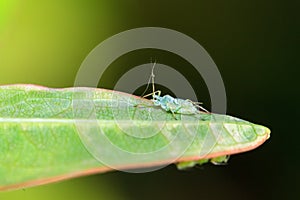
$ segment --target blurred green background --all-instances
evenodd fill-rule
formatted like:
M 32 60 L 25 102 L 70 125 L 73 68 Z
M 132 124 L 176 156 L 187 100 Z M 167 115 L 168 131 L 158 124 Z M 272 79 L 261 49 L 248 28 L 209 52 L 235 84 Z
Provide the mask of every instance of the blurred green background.
M 300 199 L 299 182 L 299 146 L 300 135 L 297 125 L 299 106 L 299 80 L 298 76 L 299 60 L 295 58 L 299 53 L 299 19 L 296 15 L 296 6 L 291 1 L 251 0 L 237 1 L 239 0 L 215 1 L 202 0 L 196 1 L 143 1 L 133 0 L 121 1 L 87 0 L 42 0 L 0 0 L 0 84 L 23 83 L 30 83 L 54 87 L 69 87 L 73 85 L 77 71 L 81 63 L 90 51 L 103 40 L 124 30 L 147 26 L 165 27 L 179 31 L 198 41 L 210 54 L 219 68 L 226 87 L 228 106 L 228 114 L 267 126 L 273 131 L 270 140 L 256 150 L 233 156 L 227 166 L 216 166 L 208 165 L 187 171 L 179 171 L 172 165 L 158 171 L 142 174 L 131 174 L 120 172 L 113 172 L 74 179 L 62 182 L 16 191 L 0 193 L 0 200 L 25 199 L 144 199 L 243 199 Z M 124 55 L 116 60 L 105 73 L 100 87 L 112 88 L 120 76 L 132 67 L 149 62 L 151 57 L 162 63 L 173 67 L 185 75 L 206 105 L 210 104 L 209 97 L 200 75 L 193 75 L 191 66 L 178 56 L 157 50 L 141 50 Z

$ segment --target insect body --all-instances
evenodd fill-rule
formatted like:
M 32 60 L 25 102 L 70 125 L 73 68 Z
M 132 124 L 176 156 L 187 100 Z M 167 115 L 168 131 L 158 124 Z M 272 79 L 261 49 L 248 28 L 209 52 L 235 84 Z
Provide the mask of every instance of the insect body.
M 156 63 L 155 62 L 152 68 L 151 78 L 152 82 L 152 88 L 153 92 L 147 95 L 143 96 L 144 97 L 151 96 L 152 94 L 152 100 L 156 106 L 161 106 L 161 108 L 173 114 L 198 114 L 200 113 L 199 109 L 204 110 L 202 111 L 208 112 L 207 110 L 200 106 L 199 107 L 200 102 L 194 102 L 188 99 L 185 99 L 175 98 L 169 95 L 159 96 L 161 95 L 161 91 L 155 91 L 154 82 L 154 78 L 155 76 L 153 71 Z
M 187 99 L 186 100 L 177 98 L 175 98 L 169 95 L 165 95 L 161 97 L 160 95 L 153 95 L 153 99 L 154 105 L 159 106 L 161 106 L 164 110 L 169 111 L 173 113 L 184 114 L 194 114 L 199 113 L 199 111 L 197 107 L 193 104 L 193 102 Z

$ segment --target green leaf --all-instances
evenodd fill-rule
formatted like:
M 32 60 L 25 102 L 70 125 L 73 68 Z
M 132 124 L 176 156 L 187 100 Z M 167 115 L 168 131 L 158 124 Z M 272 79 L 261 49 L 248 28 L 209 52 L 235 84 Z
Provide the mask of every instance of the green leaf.
M 226 115 L 222 115 L 203 113 L 192 115 L 182 115 L 176 114 L 176 117 L 157 106 L 153 105 L 152 101 L 128 94 L 104 89 L 86 88 L 75 88 L 53 89 L 31 85 L 9 85 L 0 87 L 0 190 L 22 188 L 94 173 L 99 173 L 114 169 L 123 170 L 135 170 L 173 163 L 195 161 L 195 163 L 203 163 L 199 161 L 246 151 L 256 148 L 269 138 L 270 132 L 268 128 Z

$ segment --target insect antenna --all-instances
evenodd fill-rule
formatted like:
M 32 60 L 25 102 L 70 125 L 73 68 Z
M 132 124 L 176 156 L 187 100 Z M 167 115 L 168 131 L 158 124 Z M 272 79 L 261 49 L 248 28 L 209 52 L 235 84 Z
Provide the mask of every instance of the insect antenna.
M 154 72 L 154 68 L 156 64 L 156 60 L 153 65 L 151 73 L 152 87 L 152 91 L 153 95 L 152 93 L 153 96 L 155 92 L 154 77 L 155 78 Z
M 153 64 L 151 74 L 146 88 L 144 92 L 143 91 L 143 95 L 147 90 L 149 88 L 150 82 L 151 80 L 152 84 L 152 93 L 142 96 L 144 95 L 141 96 L 144 97 L 144 98 L 152 95 L 154 101 L 154 95 L 157 94 L 158 94 L 159 97 L 161 93 L 161 91 L 157 90 L 159 91 L 155 91 L 154 76 L 155 78 L 154 72 L 154 68 L 156 64 L 156 60 Z
M 152 87 L 153 91 L 152 92 L 154 92 L 154 85 L 153 87 L 154 81 L 154 75 L 155 77 L 154 72 L 154 68 L 156 64 L 156 60 L 153 64 L 150 76 L 147 83 L 147 86 L 141 96 L 144 97 L 150 96 L 148 95 L 144 95 L 148 89 L 151 81 L 152 81 Z M 151 58 L 151 62 L 152 64 L 152 60 Z M 153 93 L 149 93 L 151 94 Z

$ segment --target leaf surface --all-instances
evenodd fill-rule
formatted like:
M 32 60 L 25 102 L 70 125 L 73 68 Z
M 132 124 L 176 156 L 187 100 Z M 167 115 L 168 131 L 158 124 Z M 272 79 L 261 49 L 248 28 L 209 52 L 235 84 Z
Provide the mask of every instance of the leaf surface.
M 182 162 L 211 158 L 243 152 L 256 148 L 269 138 L 270 132 L 268 128 L 226 115 L 202 113 L 191 115 L 176 115 L 176 117 L 157 106 L 150 101 L 133 95 L 104 89 L 86 88 L 74 88 L 54 89 L 32 85 L 9 85 L 0 87 L 0 190 L 4 190 L 20 188 L 52 182 L 74 177 L 103 172 L 114 169 L 125 170 L 135 170 L 140 168 L 157 166 L 171 163 Z

